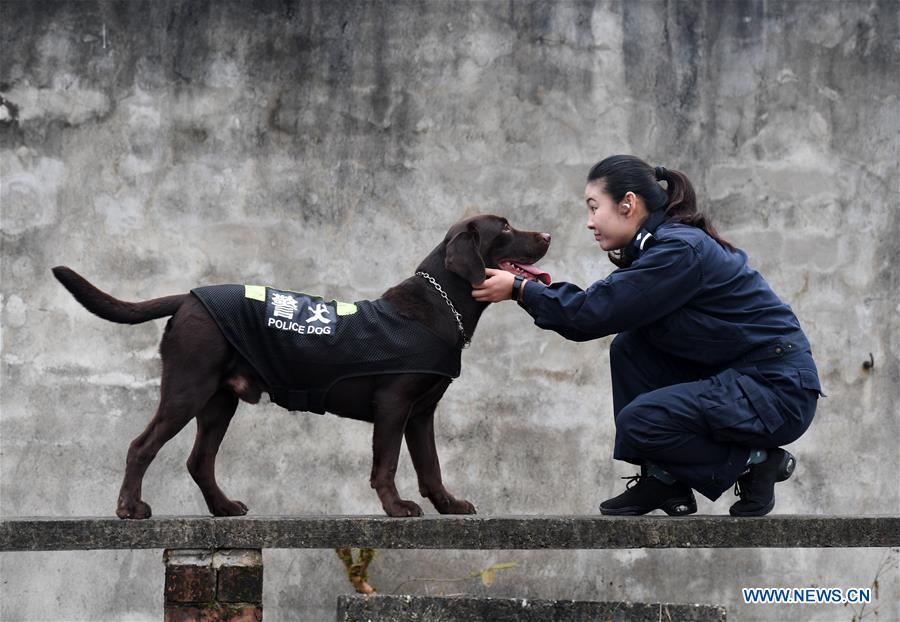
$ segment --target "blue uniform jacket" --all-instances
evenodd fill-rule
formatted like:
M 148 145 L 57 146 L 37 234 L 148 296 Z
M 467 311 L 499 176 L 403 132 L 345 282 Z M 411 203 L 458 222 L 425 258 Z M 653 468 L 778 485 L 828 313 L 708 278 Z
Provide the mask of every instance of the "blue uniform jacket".
M 642 252 L 630 267 L 619 269 L 584 290 L 572 284 L 562 282 L 546 287 L 531 281 L 525 284 L 522 306 L 531 314 L 539 327 L 553 330 L 570 340 L 583 341 L 637 329 L 659 349 L 704 365 L 721 368 L 749 353 L 791 334 L 802 334 L 799 322 L 790 307 L 779 299 L 759 273 L 749 267 L 744 251 L 729 252 L 701 229 L 687 225 L 665 223 L 656 228 L 654 244 Z

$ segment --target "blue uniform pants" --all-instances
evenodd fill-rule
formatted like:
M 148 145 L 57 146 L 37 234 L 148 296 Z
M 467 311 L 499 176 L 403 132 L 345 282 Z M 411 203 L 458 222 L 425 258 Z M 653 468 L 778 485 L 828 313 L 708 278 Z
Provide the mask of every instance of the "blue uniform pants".
M 736 368 L 716 369 L 658 350 L 638 330 L 621 333 L 613 340 L 610 352 L 616 431 L 614 458 L 636 464 L 655 463 L 676 478 L 713 501 L 731 487 L 745 469 L 752 449 L 780 447 L 799 438 L 812 421 L 820 389 L 811 355 L 808 351 L 794 353 L 790 356 Z

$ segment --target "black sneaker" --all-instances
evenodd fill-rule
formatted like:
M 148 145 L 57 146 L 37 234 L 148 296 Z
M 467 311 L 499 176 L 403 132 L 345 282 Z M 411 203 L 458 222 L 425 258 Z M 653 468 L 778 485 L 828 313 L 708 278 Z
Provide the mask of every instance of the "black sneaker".
M 732 505 L 729 511 L 732 516 L 763 516 L 771 512 L 775 505 L 774 490 L 775 483 L 787 480 L 792 474 L 796 465 L 796 459 L 792 454 L 780 448 L 768 450 L 767 459 L 761 463 L 752 465 L 737 481 L 735 487 L 735 493 L 741 499 Z
M 695 497 L 691 488 L 678 482 L 671 484 L 666 484 L 656 478 L 647 475 L 645 466 L 640 475 L 622 478 L 628 480 L 625 492 L 602 503 L 599 508 L 602 515 L 627 516 L 634 516 L 646 514 L 657 509 L 661 509 L 671 516 L 681 516 L 695 513 L 697 509 Z

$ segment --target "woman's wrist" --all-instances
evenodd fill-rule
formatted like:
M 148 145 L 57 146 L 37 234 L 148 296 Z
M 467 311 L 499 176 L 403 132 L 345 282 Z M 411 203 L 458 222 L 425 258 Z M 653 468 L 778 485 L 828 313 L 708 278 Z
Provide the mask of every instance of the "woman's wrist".
M 524 279 L 522 276 L 516 275 L 513 280 L 511 293 L 509 298 L 512 300 L 517 301 L 521 300 L 521 292 L 524 286 Z

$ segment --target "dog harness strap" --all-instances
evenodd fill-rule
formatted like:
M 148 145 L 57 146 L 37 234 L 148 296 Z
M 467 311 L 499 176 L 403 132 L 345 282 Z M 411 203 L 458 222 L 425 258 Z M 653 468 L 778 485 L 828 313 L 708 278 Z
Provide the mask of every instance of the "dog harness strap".
M 274 389 L 270 392 L 271 401 L 290 411 L 300 411 L 313 412 L 317 414 L 324 414 L 323 399 L 319 398 L 318 400 L 313 397 L 311 391 L 299 390 L 293 390 L 280 388 Z

